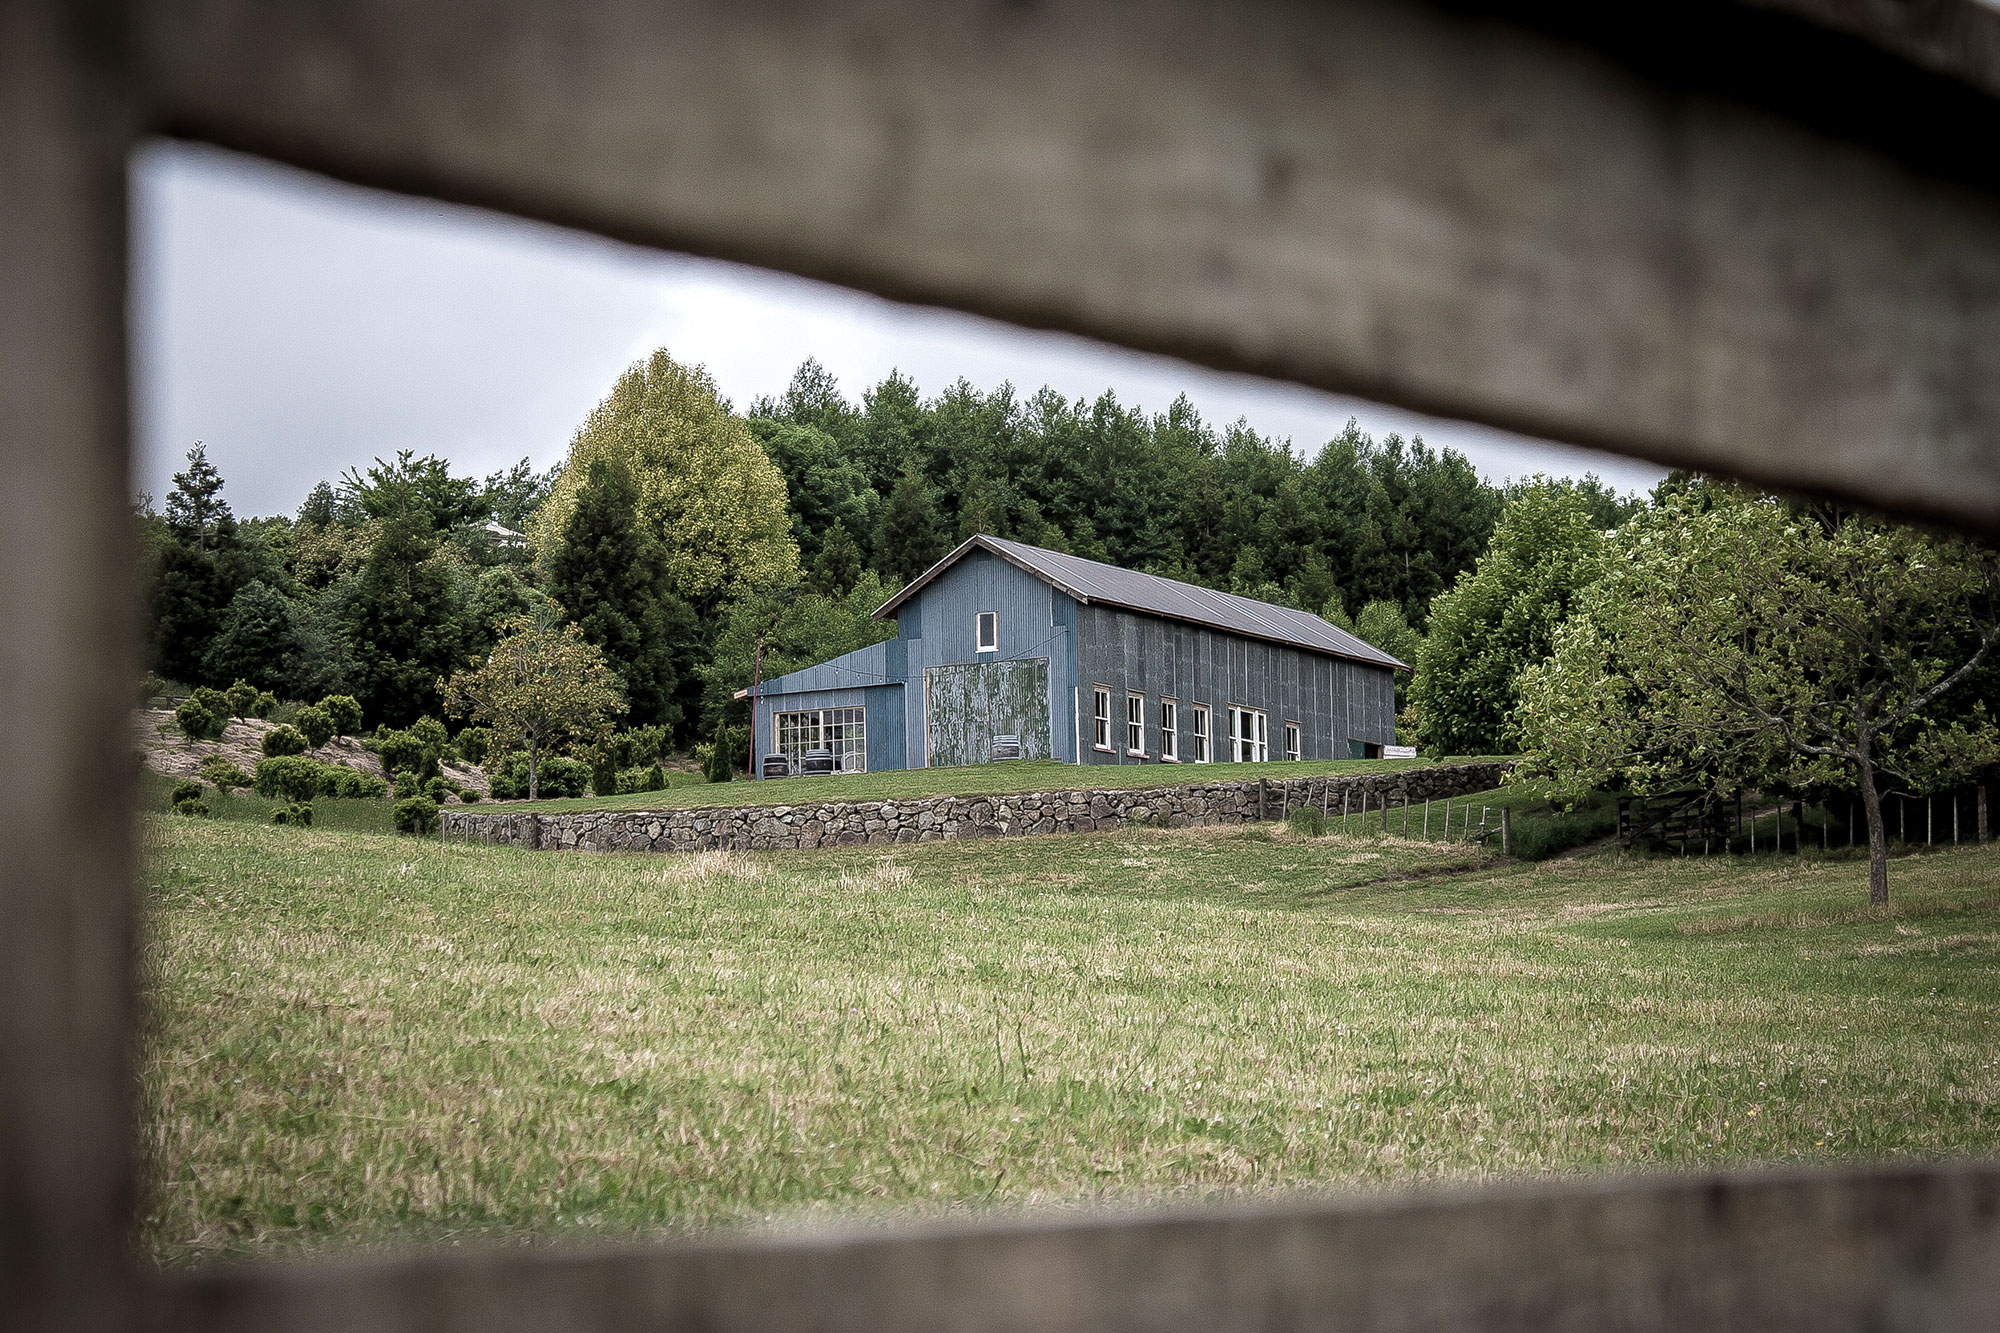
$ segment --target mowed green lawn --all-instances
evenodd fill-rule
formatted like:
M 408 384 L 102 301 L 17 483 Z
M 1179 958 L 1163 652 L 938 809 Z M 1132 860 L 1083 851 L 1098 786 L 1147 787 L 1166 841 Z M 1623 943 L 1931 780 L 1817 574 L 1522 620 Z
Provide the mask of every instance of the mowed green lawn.
M 1901 858 L 1892 866 L 1893 909 L 1867 911 L 1858 861 L 1580 858 L 1495 867 L 1464 846 L 1300 837 L 1268 825 L 747 856 L 635 857 L 523 852 L 364 834 L 154 817 L 144 825 L 149 866 L 142 1125 L 152 1187 L 140 1213 L 143 1249 L 162 1264 L 414 1239 L 645 1234 L 895 1208 L 943 1210 L 1634 1168 L 1992 1153 L 2000 1136 L 2000 848 Z
M 870 773 L 677 786 L 661 791 L 499 804 L 499 809 L 562 811 L 603 808 L 672 809 L 701 807 L 908 799 L 943 794 L 970 796 L 1085 788 L 1106 789 L 1141 788 L 1213 782 L 1354 775 L 1474 761 L 1470 758 L 1399 760 L 1281 761 L 1258 764 L 1146 764 L 1081 766 L 1053 760 L 1013 761 L 948 768 L 892 770 Z

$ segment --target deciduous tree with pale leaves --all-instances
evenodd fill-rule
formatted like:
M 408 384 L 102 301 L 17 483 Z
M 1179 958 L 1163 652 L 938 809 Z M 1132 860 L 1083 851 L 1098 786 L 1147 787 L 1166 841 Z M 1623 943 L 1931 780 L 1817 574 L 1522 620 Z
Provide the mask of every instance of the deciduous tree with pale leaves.
M 1858 790 L 1868 829 L 1871 903 L 1888 902 L 1887 843 L 1881 807 L 1885 784 L 1932 791 L 2000 758 L 2000 733 L 1982 701 L 1947 714 L 1940 706 L 2000 645 L 2000 554 L 1975 542 L 1849 513 L 1815 510 L 1713 484 L 1677 493 L 1621 528 L 1599 562 L 1601 577 L 1584 593 L 1548 661 L 1523 673 L 1516 724 L 1529 745 L 1521 777 L 1558 797 L 1609 785 L 1643 793 L 1745 786 Z

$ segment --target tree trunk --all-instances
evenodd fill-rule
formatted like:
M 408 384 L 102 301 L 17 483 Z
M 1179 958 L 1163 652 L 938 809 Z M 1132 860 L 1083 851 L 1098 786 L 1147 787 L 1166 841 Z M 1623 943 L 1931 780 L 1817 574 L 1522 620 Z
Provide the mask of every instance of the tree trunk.
M 537 738 L 531 733 L 528 738 L 529 748 L 528 800 L 538 800 L 538 753 Z
M 1872 746 L 1865 738 L 1860 746 L 1859 774 L 1861 795 L 1869 837 L 1869 888 L 1871 905 L 1882 906 L 1888 903 L 1887 855 L 1886 832 L 1882 810 L 1881 795 L 1877 787 L 1872 762 Z

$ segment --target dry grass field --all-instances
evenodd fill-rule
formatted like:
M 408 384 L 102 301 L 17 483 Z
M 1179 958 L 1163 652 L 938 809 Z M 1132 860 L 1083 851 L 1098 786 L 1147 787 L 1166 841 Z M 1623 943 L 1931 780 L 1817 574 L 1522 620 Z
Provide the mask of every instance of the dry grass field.
M 141 1125 L 151 1182 L 138 1229 L 145 1253 L 163 1265 L 415 1240 L 657 1234 L 904 1209 L 950 1211 L 1624 1169 L 1993 1153 L 2000 1140 L 2000 849 L 1941 852 L 1894 862 L 1892 909 L 1869 912 L 1861 862 L 1790 857 L 1628 860 L 1592 855 L 1514 866 L 1462 845 L 1323 837 L 1267 825 L 820 852 L 666 858 L 540 853 L 166 816 L 149 818 Z

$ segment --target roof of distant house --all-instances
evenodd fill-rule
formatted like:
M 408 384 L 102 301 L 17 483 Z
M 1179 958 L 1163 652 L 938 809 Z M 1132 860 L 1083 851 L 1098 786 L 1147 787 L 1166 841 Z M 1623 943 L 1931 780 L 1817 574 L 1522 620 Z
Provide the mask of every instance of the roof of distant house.
M 1102 603 L 1357 661 L 1409 671 L 1409 665 L 1311 613 L 1206 588 L 1162 576 L 1132 571 L 1098 561 L 975 533 L 873 612 L 876 619 L 887 617 L 971 550 L 983 549 L 1059 589 L 1081 603 Z

